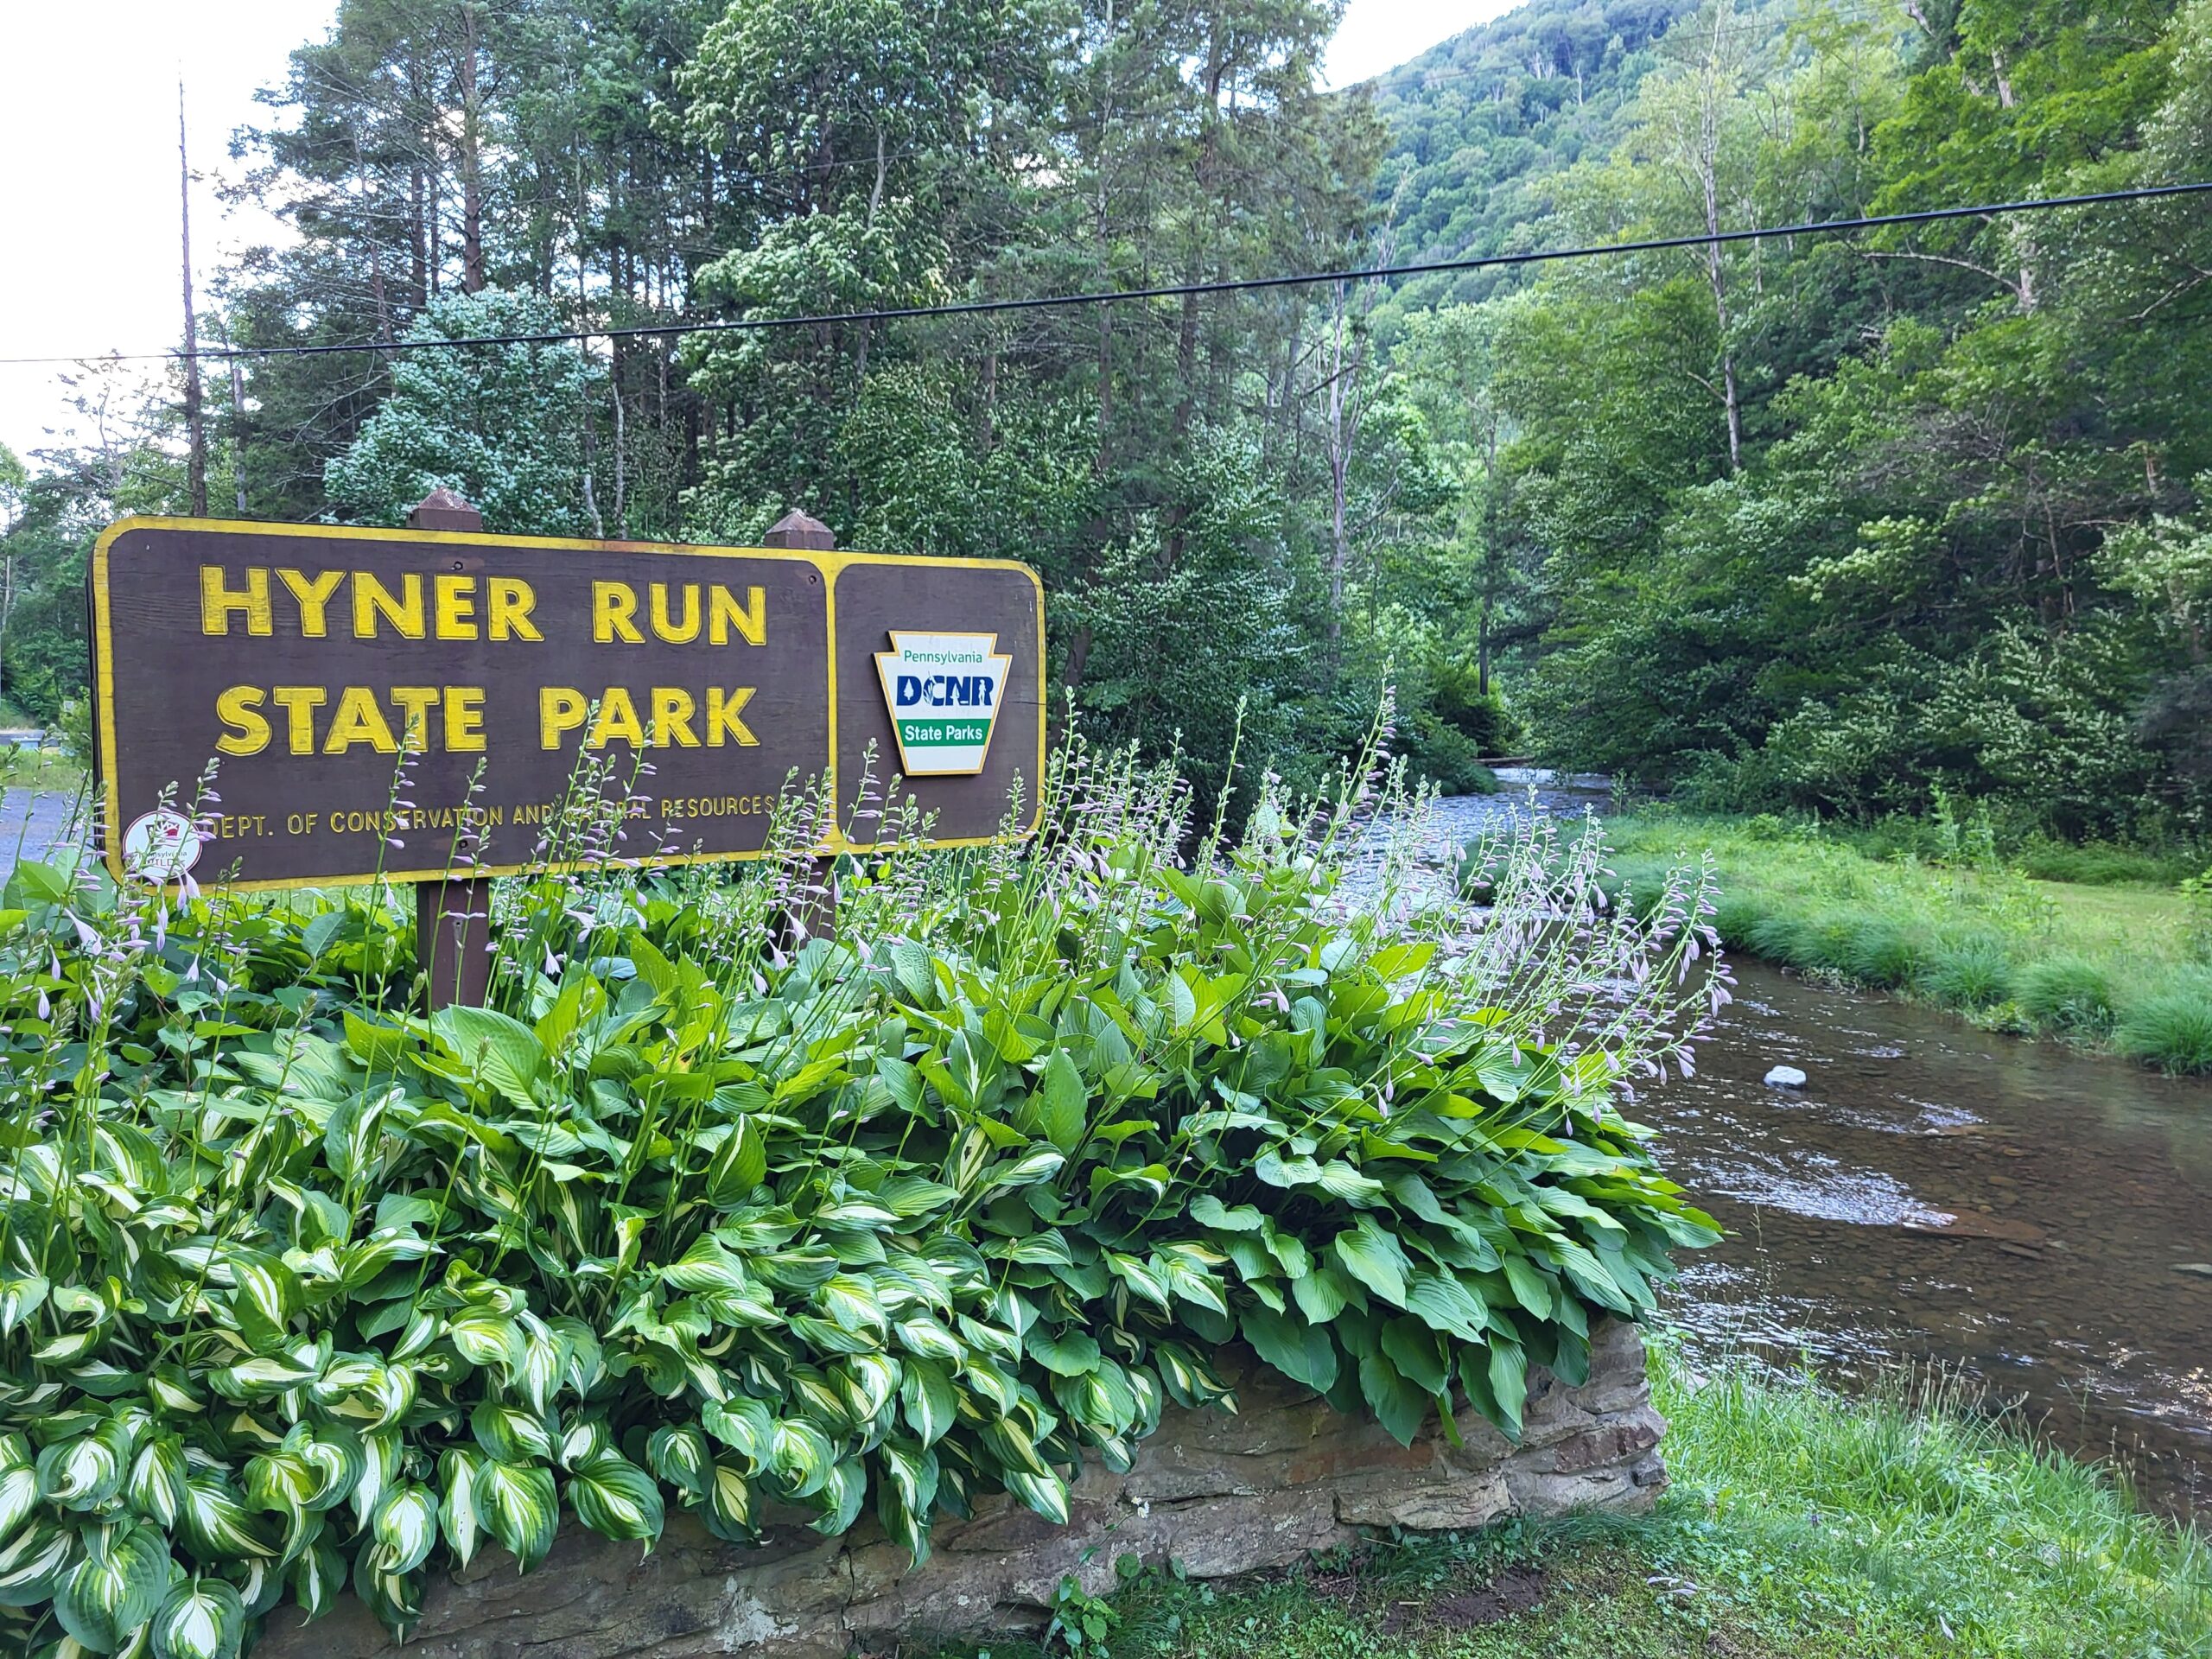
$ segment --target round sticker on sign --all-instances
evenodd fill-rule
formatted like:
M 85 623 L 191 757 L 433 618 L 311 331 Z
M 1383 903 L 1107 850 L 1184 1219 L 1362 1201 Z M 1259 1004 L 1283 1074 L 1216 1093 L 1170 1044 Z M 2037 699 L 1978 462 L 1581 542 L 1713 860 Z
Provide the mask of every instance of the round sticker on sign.
M 202 841 L 191 819 L 171 810 L 161 809 L 143 815 L 133 821 L 124 833 L 123 849 L 125 868 L 132 874 L 147 880 L 165 882 L 175 880 L 195 866 L 201 851 Z

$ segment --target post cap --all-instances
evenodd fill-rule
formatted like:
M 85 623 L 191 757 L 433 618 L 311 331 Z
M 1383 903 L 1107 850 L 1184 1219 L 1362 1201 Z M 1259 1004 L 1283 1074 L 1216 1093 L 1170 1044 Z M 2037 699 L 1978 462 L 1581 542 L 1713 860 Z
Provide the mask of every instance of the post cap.
M 446 531 L 482 531 L 483 523 L 480 512 L 456 493 L 442 486 L 435 489 L 409 512 L 406 522 L 408 529 Z
M 761 544 L 767 547 L 810 550 L 835 550 L 836 542 L 834 532 L 826 524 L 795 508 L 764 533 Z

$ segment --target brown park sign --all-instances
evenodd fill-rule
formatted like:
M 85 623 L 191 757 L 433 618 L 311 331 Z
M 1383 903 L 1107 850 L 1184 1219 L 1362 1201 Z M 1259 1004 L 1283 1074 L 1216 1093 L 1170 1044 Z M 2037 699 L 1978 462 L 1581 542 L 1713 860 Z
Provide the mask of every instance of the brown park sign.
M 924 560 L 855 553 L 557 540 L 440 532 L 130 518 L 100 537 L 90 569 L 97 739 L 107 864 L 113 873 L 256 887 L 433 880 L 448 872 L 456 844 L 474 838 L 473 874 L 535 869 L 583 757 L 619 775 L 627 821 L 615 855 L 658 866 L 761 854 L 779 796 L 830 772 L 837 784 L 837 824 L 816 850 L 835 854 L 874 840 L 874 820 L 858 807 L 868 747 L 874 745 L 876 793 L 893 772 L 931 823 L 930 845 L 978 844 L 1001 835 L 1017 787 L 1032 830 L 1045 745 L 1042 585 L 1014 562 Z M 196 805 L 197 780 L 213 758 L 219 800 Z

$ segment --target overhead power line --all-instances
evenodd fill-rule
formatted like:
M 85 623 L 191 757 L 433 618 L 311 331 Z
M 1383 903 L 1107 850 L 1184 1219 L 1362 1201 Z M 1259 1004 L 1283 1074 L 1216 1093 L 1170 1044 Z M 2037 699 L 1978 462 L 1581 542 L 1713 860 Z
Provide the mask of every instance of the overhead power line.
M 281 346 L 210 346 L 197 353 L 201 358 L 258 359 L 518 345 L 539 345 L 755 332 L 777 329 L 1040 310 L 1512 268 L 1582 258 L 1654 252 L 2153 200 L 2212 193 L 2212 180 L 2104 192 L 1802 222 L 1762 227 L 1402 264 L 1065 294 L 813 314 L 492 335 Z M 20 365 L 165 359 L 181 354 L 171 352 L 0 359 L 0 364 Z

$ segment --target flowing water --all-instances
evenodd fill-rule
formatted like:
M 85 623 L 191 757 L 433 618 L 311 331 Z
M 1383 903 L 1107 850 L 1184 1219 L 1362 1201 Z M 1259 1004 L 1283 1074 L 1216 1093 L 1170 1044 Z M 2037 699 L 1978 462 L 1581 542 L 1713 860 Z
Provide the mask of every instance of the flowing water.
M 2212 1087 L 1970 1027 L 1943 1012 L 1820 985 L 1738 960 L 1737 999 L 1700 1055 L 1698 1073 L 1646 1092 L 1635 1115 L 1662 1130 L 1667 1170 L 1730 1230 L 1723 1244 L 1688 1258 L 1675 1311 L 1700 1347 L 1748 1349 L 1789 1363 L 1802 1357 L 1845 1382 L 1902 1362 L 1938 1363 L 2024 1411 L 2041 1433 L 2068 1450 L 2129 1466 L 2146 1496 L 2183 1515 L 2212 1500 Z M 1778 1063 L 1808 1073 L 1803 1089 L 1770 1088 L 1762 1079 Z
M 1806 1361 L 1847 1386 L 1910 1365 L 1938 1366 L 2000 1403 L 2017 1406 L 2052 1444 L 2126 1467 L 2146 1497 L 2183 1516 L 2212 1510 L 2212 1084 L 2167 1077 L 2051 1044 L 1980 1031 L 1939 1010 L 1821 985 L 1738 957 L 1737 996 L 1700 1052 L 1697 1074 L 1643 1091 L 1631 1115 L 1659 1129 L 1666 1169 L 1729 1230 L 1717 1248 L 1688 1255 L 1673 1309 L 1697 1352 L 1747 1351 L 1789 1367 Z M 1605 806 L 1605 779 L 1517 774 L 1504 795 L 1440 802 L 1444 832 L 1459 840 L 1531 806 L 1567 815 Z M 1769 1086 L 1763 1079 L 1778 1064 L 1807 1072 L 1802 1089 Z

